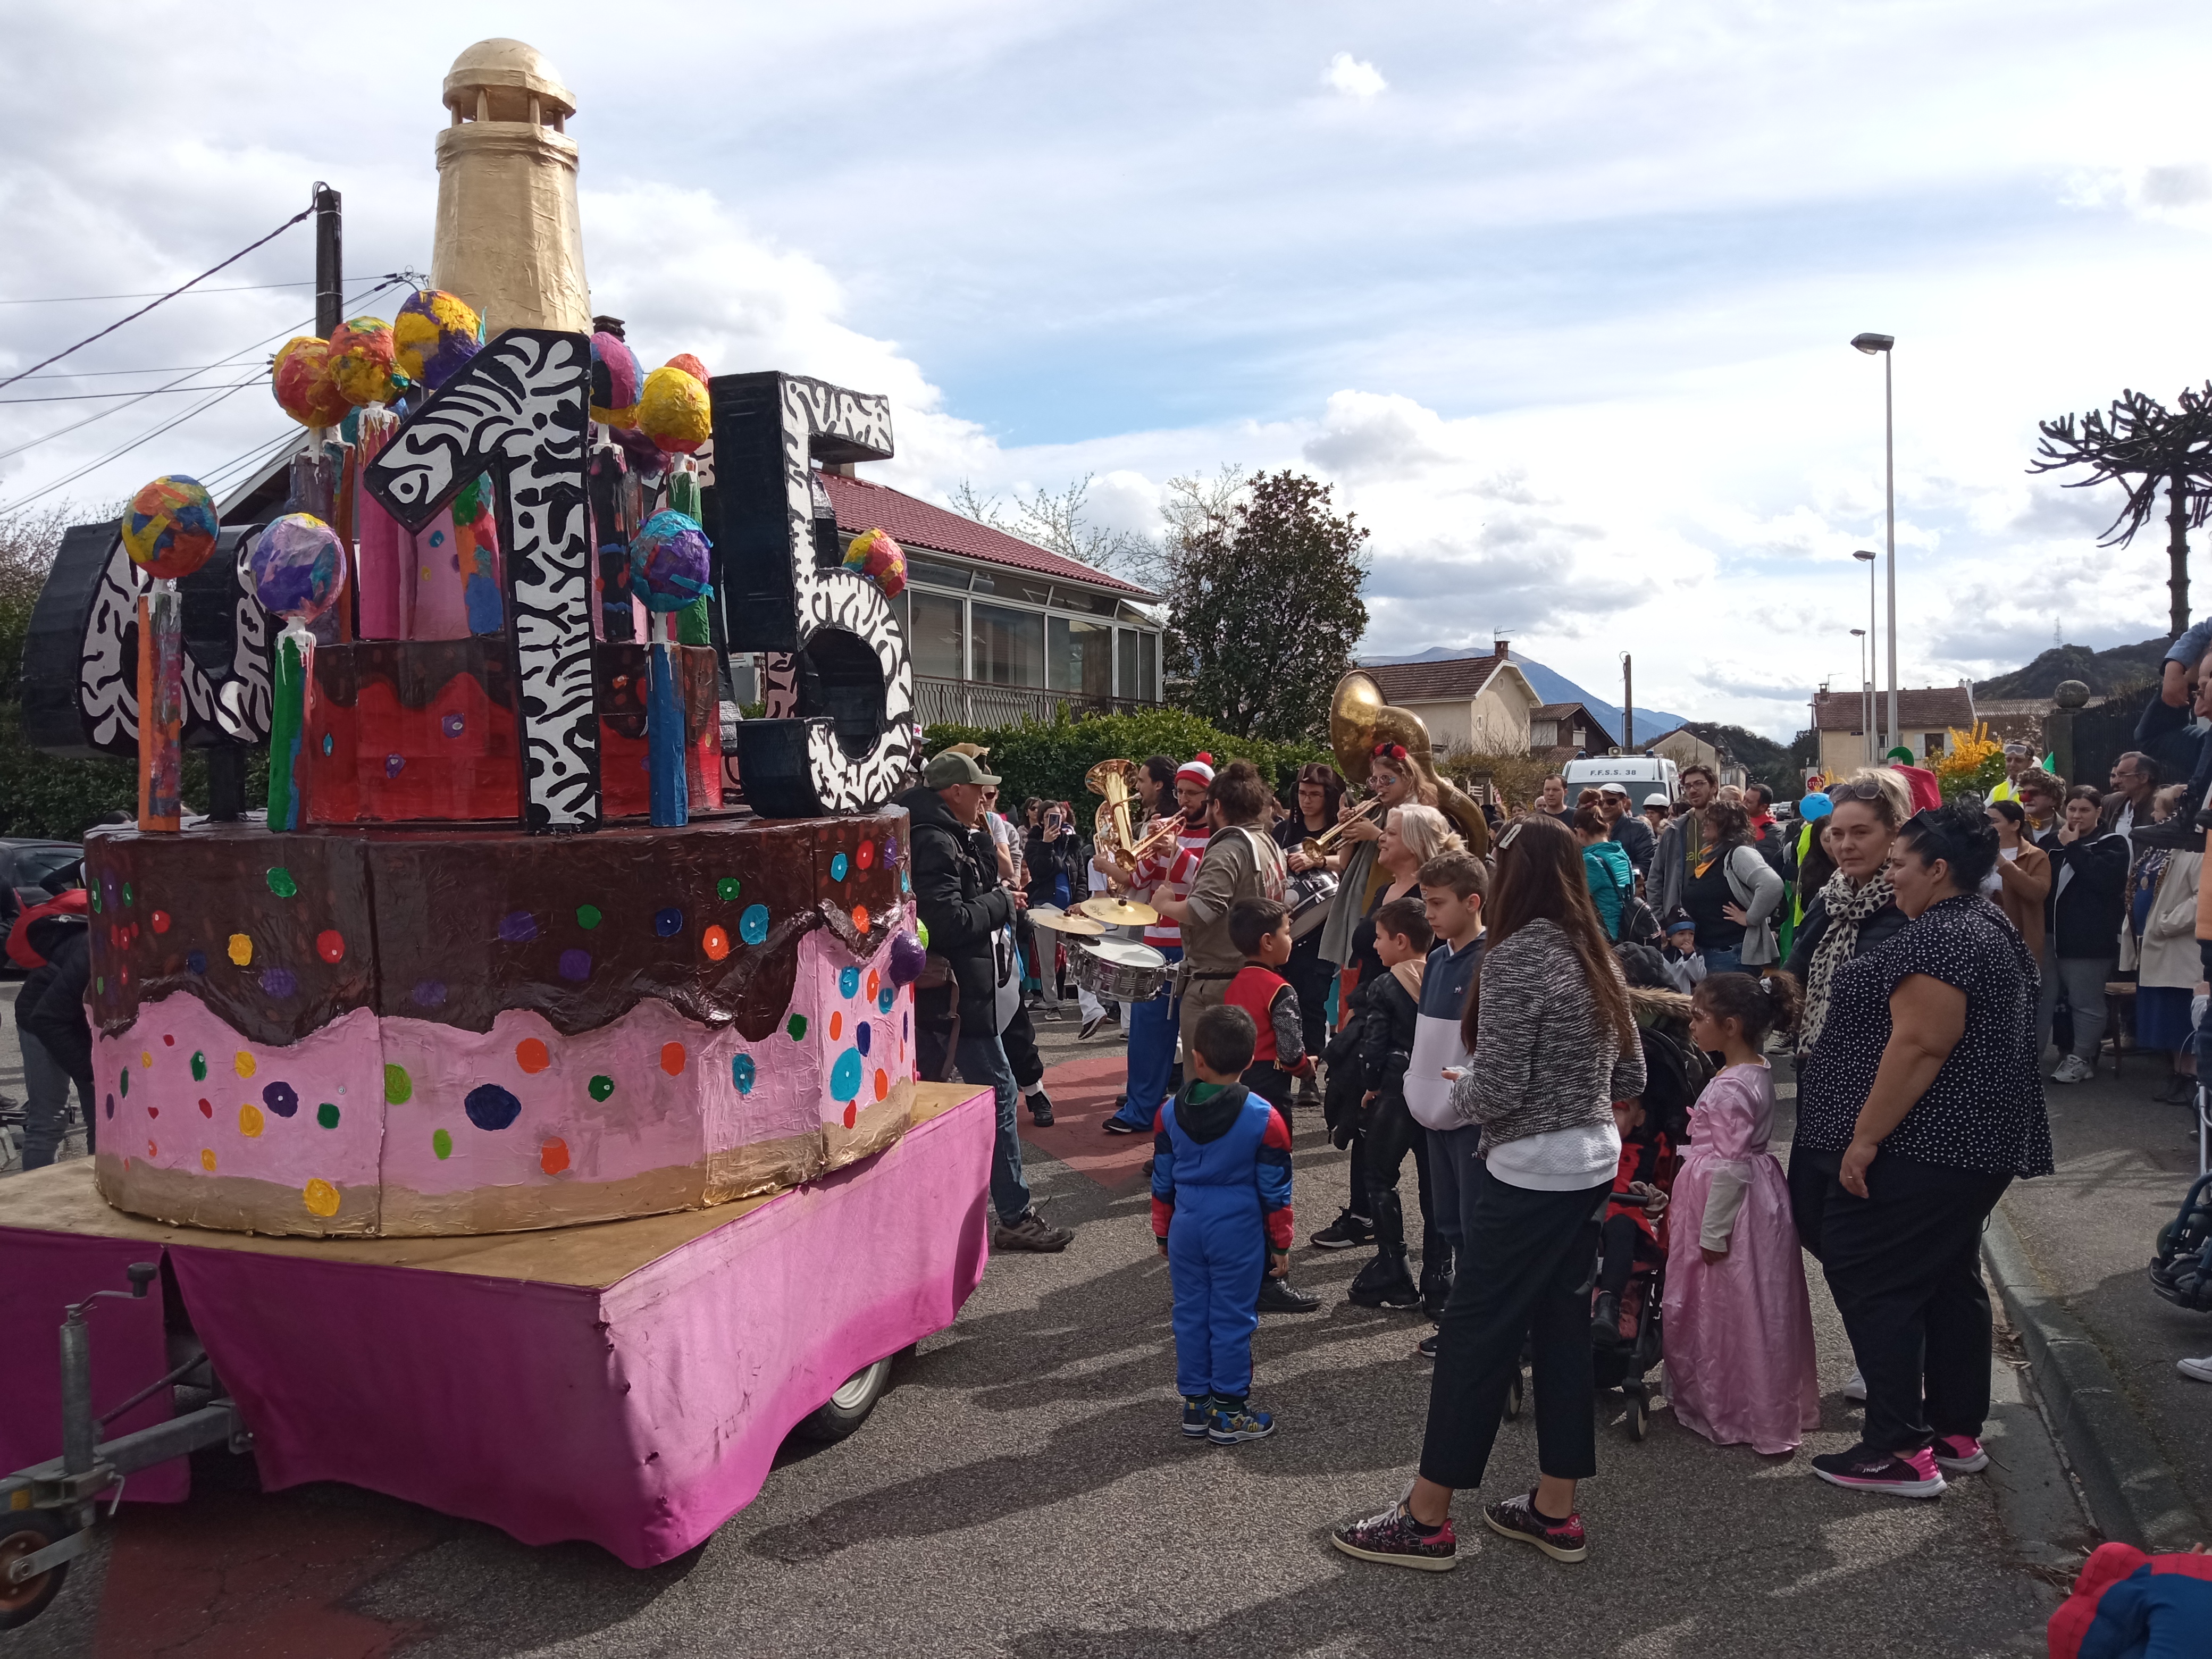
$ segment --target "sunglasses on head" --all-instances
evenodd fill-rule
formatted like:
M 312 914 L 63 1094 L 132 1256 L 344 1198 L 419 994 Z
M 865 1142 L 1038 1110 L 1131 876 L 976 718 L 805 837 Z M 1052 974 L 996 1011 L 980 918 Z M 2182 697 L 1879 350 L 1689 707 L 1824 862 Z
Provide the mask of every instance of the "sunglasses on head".
M 1832 801 L 1859 800 L 1877 801 L 1883 799 L 1883 791 L 1880 783 L 1871 781 L 1834 784 L 1826 792 Z

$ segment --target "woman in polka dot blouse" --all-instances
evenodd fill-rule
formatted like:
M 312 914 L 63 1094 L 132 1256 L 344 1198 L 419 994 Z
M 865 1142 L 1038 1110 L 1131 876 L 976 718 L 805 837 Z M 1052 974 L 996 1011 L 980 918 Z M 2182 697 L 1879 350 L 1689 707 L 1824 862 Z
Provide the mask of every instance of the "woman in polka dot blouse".
M 2051 1173 L 2053 1156 L 2035 1050 L 2036 969 L 2016 931 L 1978 889 L 1997 860 L 1996 834 L 1978 810 L 1951 805 L 1921 812 L 1902 825 L 1891 849 L 1887 877 L 1908 924 L 1890 939 L 1836 971 L 1826 1024 L 1802 1073 L 1796 1149 L 1823 1155 L 1835 1170 L 1821 1196 L 1820 1259 L 1865 1379 L 1867 1401 L 1863 1443 L 1849 1452 L 1814 1459 L 1814 1472 L 1837 1485 L 1920 1498 L 1942 1492 L 1944 1476 L 1987 1467 L 1978 1434 L 1988 1409 L 1991 1316 L 1978 1261 L 1981 1226 L 2011 1179 Z

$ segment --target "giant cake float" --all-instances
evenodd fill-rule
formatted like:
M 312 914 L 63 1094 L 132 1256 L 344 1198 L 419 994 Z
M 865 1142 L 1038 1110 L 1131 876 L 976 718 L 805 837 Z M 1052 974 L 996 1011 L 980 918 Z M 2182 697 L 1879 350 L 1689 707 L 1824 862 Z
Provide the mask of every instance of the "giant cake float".
M 910 773 L 916 738 L 907 649 L 888 601 L 903 573 L 887 537 L 841 547 L 812 467 L 891 455 L 887 400 L 778 372 L 710 375 L 690 356 L 645 375 L 616 329 L 590 318 L 574 193 L 574 99 L 532 48 L 501 40 L 469 48 L 447 78 L 433 283 L 390 328 L 370 318 L 287 347 L 274 368 L 278 401 L 313 432 L 283 514 L 267 525 L 222 527 L 191 479 L 157 480 L 114 531 L 73 532 L 36 617 L 28 682 L 49 747 L 141 756 L 140 824 L 88 834 L 99 1189 L 112 1205 L 164 1221 L 272 1234 L 401 1236 L 532 1229 L 716 1204 L 807 1181 L 886 1147 L 908 1127 L 915 1066 L 911 981 L 919 971 L 904 812 L 886 805 Z M 270 818 L 182 824 L 175 794 L 181 746 L 270 742 Z M 737 722 L 718 692 L 725 651 L 769 652 L 769 717 Z

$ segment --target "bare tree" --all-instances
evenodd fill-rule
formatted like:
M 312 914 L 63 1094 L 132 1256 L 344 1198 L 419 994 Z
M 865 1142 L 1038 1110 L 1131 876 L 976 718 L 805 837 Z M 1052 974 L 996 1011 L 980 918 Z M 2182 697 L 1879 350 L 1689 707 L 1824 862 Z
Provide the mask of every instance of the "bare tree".
M 963 479 L 951 492 L 953 506 L 960 514 L 999 530 L 1140 586 L 1156 589 L 1164 571 L 1159 544 L 1149 537 L 1129 531 L 1109 532 L 1085 521 L 1085 507 L 1094 475 L 1087 474 L 1057 492 L 1041 488 L 1025 495 L 1017 489 L 1012 495 L 1011 511 L 1001 508 L 998 496 L 981 495 L 969 480 Z
M 2090 410 L 2081 417 L 2078 432 L 2072 414 L 2038 424 L 2043 440 L 2029 468 L 2036 473 L 2081 466 L 2088 476 L 2068 481 L 2063 487 L 2083 488 L 2107 482 L 2120 482 L 2127 490 L 2126 499 L 2099 545 L 2125 545 L 2151 520 L 2161 486 L 2168 497 L 2171 613 L 2170 634 L 2177 639 L 2189 626 L 2186 530 L 2203 526 L 2212 508 L 2212 381 L 2201 390 L 2183 390 L 2172 411 L 2146 395 L 2125 390 L 2107 411 Z

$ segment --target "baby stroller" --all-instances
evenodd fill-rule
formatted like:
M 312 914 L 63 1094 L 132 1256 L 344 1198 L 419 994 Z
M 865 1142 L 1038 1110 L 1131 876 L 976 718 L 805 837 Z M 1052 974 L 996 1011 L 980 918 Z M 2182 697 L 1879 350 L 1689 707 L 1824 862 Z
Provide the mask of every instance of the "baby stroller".
M 2212 1312 L 2212 1175 L 2203 1175 L 2193 1182 L 2174 1219 L 2160 1231 L 2157 1255 L 2148 1269 L 2154 1292 L 2174 1305 L 2194 1311 Z
M 1665 1218 L 1659 1218 L 1660 1248 L 1655 1257 L 1638 1255 L 1620 1299 L 1620 1340 L 1615 1344 L 1594 1343 L 1594 1385 L 1600 1390 L 1620 1389 L 1626 1399 L 1626 1426 L 1632 1439 L 1641 1442 L 1647 1437 L 1654 1400 L 1663 1392 L 1663 1353 L 1662 1304 L 1665 1280 Z M 1521 1365 L 1512 1375 L 1502 1417 L 1507 1422 L 1517 1420 L 1525 1407 L 1528 1352 L 1525 1343 Z M 1610 1206 L 1625 1202 L 1623 1194 L 1609 1194 Z M 1595 1263 L 1594 1260 L 1590 1292 L 1595 1299 Z M 1662 1374 L 1658 1384 L 1648 1379 L 1656 1370 Z

